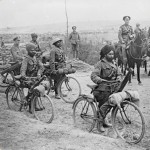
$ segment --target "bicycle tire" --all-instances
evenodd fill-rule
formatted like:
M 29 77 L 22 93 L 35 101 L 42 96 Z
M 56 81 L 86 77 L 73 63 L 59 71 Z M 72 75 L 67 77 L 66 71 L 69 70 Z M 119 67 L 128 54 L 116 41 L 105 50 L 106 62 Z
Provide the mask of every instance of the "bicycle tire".
M 66 77 L 68 76 L 64 77 L 62 81 L 60 83 L 58 87 L 58 92 L 61 98 L 67 103 L 71 103 L 73 104 L 77 98 L 81 95 L 81 87 L 79 82 L 73 77 Z
M 140 142 L 144 136 L 145 132 L 145 123 L 144 118 L 139 108 L 134 103 L 127 101 L 123 101 L 121 105 L 123 109 L 122 114 L 121 116 L 121 113 L 118 107 L 115 107 L 113 111 L 112 112 L 112 122 L 113 128 L 119 137 L 128 143 L 135 144 Z M 129 119 L 129 115 L 127 111 L 127 110 L 128 109 L 130 114 L 131 113 L 133 113 L 132 118 L 133 116 L 134 120 L 139 113 L 139 118 L 141 121 L 141 127 L 136 123 L 138 123 L 138 119 L 137 121 L 132 121 L 131 123 L 131 116 Z M 122 129 L 121 130 L 121 126 L 119 130 L 120 123 L 122 125 Z M 134 131 L 130 131 L 130 127 L 132 130 Z M 131 106 L 133 108 L 128 108 Z M 135 110 L 137 112 L 132 112 Z M 125 111 L 125 107 L 126 105 L 126 109 Z M 134 132 L 138 132 L 138 134 L 136 133 Z M 117 121 L 118 119 L 118 123 Z M 129 132 L 128 130 L 129 128 Z M 141 128 L 141 131 L 140 129 Z M 134 137 L 131 137 L 132 136 Z
M 7 104 L 9 109 L 17 111 L 21 111 L 23 100 L 23 92 L 22 94 L 23 91 L 15 86 L 9 86 L 6 90 L 6 98 Z M 12 94 L 10 100 L 9 98 L 9 94 L 10 94 L 12 89 L 13 89 Z M 13 105 L 14 103 L 14 106 L 11 105 L 11 101 Z
M 31 99 L 31 108 L 32 112 L 37 120 L 39 120 L 45 123 L 51 123 L 54 118 L 54 107 L 53 103 L 51 99 L 48 95 L 44 95 L 46 96 L 40 97 L 35 96 L 33 99 L 32 101 Z M 36 112 L 35 107 L 38 103 L 38 106 L 36 107 L 41 108 L 44 110 L 39 111 L 37 111 Z M 45 116 L 44 111 L 45 113 L 45 110 L 46 110 L 48 109 L 48 113 L 50 112 L 51 113 Z M 47 102 L 42 99 L 41 101 L 41 98 L 46 98 L 47 100 Z M 47 109 L 45 109 L 45 108 L 47 108 Z M 46 121 L 45 119 L 46 117 Z
M 81 128 L 83 130 L 89 130 L 87 131 L 91 132 L 95 126 L 96 122 L 97 115 L 95 105 L 94 106 L 93 102 L 89 102 L 88 99 L 89 98 L 80 97 L 82 98 L 78 98 L 75 102 L 73 106 L 73 118 L 74 126 L 77 127 Z M 80 115 L 79 105 L 81 101 L 83 103 L 82 108 L 83 110 L 82 110 Z M 80 119 L 79 123 L 77 123 L 77 116 L 78 118 L 79 119 Z M 84 109 L 85 111 L 86 109 L 86 113 L 83 113 Z M 88 119 L 88 115 L 90 119 L 91 117 L 91 119 L 88 120 L 87 117 Z M 79 116 L 76 115 L 78 115 L 79 112 Z M 91 108 L 88 107 L 90 106 Z M 88 111 L 89 109 L 89 113 Z

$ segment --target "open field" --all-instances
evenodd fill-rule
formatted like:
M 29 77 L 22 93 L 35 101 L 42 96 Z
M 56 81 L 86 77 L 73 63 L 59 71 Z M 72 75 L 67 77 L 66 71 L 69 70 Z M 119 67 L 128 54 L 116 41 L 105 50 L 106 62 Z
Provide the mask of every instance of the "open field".
M 5 95 L 4 93 L 0 93 L 0 123 L 1 121 L 0 128 L 0 149 L 3 150 L 82 150 L 94 150 L 98 149 L 103 150 L 145 150 L 143 149 L 150 150 L 150 107 L 149 109 L 150 103 L 150 91 L 149 93 L 150 86 L 149 82 L 150 78 L 145 75 L 142 68 L 142 78 L 143 86 L 139 86 L 136 81 L 135 76 L 132 81 L 132 85 L 127 85 L 125 89 L 126 90 L 130 89 L 138 91 L 140 95 L 141 109 L 145 118 L 146 124 L 146 133 L 144 139 L 139 144 L 135 145 L 130 145 L 125 143 L 120 139 L 111 138 L 103 135 L 99 133 L 89 133 L 80 129 L 75 128 L 73 125 L 72 114 L 73 110 L 72 109 L 72 105 L 66 103 L 62 100 L 58 100 L 54 98 L 54 93 L 51 93 L 50 96 L 54 102 L 55 110 L 55 118 L 51 124 L 45 124 L 35 120 L 32 115 L 24 112 L 17 112 L 9 110 L 7 107 Z M 84 73 L 81 69 L 80 71 L 72 75 L 79 80 L 81 85 L 83 94 L 90 94 L 90 89 L 85 84 L 92 84 L 90 78 L 91 70 L 85 70 Z

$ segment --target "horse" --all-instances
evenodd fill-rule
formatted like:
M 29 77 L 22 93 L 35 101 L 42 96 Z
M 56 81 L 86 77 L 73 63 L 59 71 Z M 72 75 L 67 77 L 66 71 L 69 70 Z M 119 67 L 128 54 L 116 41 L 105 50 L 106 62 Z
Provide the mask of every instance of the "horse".
M 133 68 L 133 70 L 136 63 L 137 66 L 137 80 L 139 85 L 143 84 L 142 83 L 140 79 L 140 69 L 141 63 L 144 59 L 145 55 L 146 57 L 147 52 L 147 48 L 146 37 L 145 37 L 143 32 L 139 32 L 141 33 L 138 33 L 135 39 L 134 38 L 134 42 L 133 39 L 130 43 L 129 49 L 127 49 L 127 61 L 129 68 Z M 129 83 L 131 83 L 131 78 L 130 76 Z
M 115 58 L 116 62 L 117 60 L 117 64 L 121 69 L 121 71 L 125 76 L 128 65 L 126 61 L 125 63 L 123 60 L 122 52 L 122 48 L 120 43 L 114 43 L 113 46 L 114 44 L 115 52 L 114 50 Z

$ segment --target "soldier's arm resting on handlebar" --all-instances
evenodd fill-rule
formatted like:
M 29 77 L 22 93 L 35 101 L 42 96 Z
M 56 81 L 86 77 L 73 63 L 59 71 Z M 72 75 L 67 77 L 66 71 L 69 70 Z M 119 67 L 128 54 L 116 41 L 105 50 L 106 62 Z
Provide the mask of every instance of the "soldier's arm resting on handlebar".
M 100 78 L 100 76 L 101 68 L 97 66 L 95 66 L 95 68 L 92 73 L 91 75 L 91 79 L 94 83 L 99 84 L 103 82 L 103 81 L 106 82 L 107 80 Z

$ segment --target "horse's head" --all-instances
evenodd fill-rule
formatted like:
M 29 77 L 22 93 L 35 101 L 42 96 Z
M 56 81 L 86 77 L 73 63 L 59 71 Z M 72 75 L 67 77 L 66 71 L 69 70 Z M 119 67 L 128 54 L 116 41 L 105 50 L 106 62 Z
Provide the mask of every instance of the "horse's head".
M 135 39 L 134 38 L 134 43 L 138 44 L 136 45 L 141 45 L 143 41 L 143 36 L 142 32 L 138 32 L 140 33 L 137 33 Z

